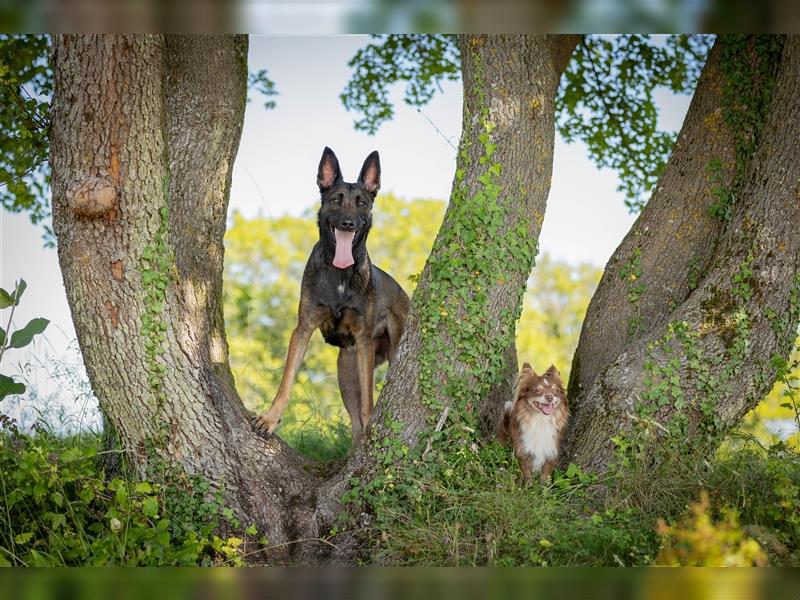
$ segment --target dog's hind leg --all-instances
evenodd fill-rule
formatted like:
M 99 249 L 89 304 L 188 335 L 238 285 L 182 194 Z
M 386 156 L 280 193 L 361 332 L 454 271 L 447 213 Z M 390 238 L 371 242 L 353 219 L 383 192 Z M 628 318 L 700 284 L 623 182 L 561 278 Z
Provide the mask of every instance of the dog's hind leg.
M 287 355 L 286 363 L 279 388 L 270 408 L 266 414 L 259 417 L 254 421 L 255 431 L 272 433 L 280 421 L 289 399 L 290 390 L 303 359 L 312 333 L 315 329 L 302 325 L 298 325 L 292 334 Z
M 358 357 L 354 346 L 340 348 L 337 363 L 337 376 L 339 387 L 343 402 L 351 420 L 353 445 L 357 443 L 363 433 L 360 414 L 360 400 L 361 394 L 358 373 Z

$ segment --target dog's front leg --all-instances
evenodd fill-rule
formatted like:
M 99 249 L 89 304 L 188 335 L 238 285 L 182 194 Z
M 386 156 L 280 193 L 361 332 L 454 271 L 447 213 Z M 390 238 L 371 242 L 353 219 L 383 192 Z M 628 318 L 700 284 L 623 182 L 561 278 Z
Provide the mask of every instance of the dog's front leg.
M 371 336 L 362 334 L 356 337 L 356 349 L 358 360 L 359 386 L 360 388 L 360 411 L 362 431 L 365 430 L 370 419 L 373 406 L 373 382 L 375 355 L 374 341 Z
M 298 325 L 292 334 L 287 355 L 286 363 L 278 391 L 268 412 L 255 420 L 254 425 L 255 431 L 272 433 L 277 426 L 288 403 L 290 390 L 303 359 L 312 333 L 314 328 L 304 325 Z

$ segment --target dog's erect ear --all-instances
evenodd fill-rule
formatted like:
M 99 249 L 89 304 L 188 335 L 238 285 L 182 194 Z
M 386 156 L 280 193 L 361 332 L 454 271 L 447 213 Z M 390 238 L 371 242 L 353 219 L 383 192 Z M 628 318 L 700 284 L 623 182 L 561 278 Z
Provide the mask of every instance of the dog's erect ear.
M 528 362 L 524 362 L 521 368 L 521 372 L 528 372 L 532 374 L 534 376 L 536 376 L 536 374 L 532 367 Z
M 372 194 L 376 194 L 380 187 L 380 166 L 379 155 L 377 151 L 373 151 L 366 159 L 363 165 L 358 179 L 358 183 L 364 186 L 366 190 Z
M 556 376 L 560 377 L 560 373 L 557 368 L 553 365 L 551 363 L 551 365 L 545 373 L 545 375 Z
M 318 167 L 317 182 L 320 191 L 323 192 L 342 180 L 341 172 L 336 154 L 330 148 L 326 146 L 324 150 Z

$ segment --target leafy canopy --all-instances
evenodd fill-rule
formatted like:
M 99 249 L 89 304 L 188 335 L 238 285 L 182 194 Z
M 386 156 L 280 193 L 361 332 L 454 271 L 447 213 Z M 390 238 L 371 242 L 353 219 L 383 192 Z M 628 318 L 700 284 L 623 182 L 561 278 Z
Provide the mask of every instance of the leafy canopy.
M 580 140 L 586 143 L 590 157 L 600 167 L 609 166 L 618 172 L 626 204 L 632 212 L 640 210 L 663 170 L 676 138 L 676 133 L 659 130 L 654 95 L 659 88 L 666 88 L 676 93 L 689 93 L 694 89 L 713 37 L 705 35 L 672 35 L 661 41 L 645 35 L 598 36 L 588 35 L 579 44 L 562 80 L 557 99 L 557 128 L 567 142 Z M 375 41 L 358 51 L 349 63 L 354 72 L 341 95 L 344 106 L 360 115 L 354 127 L 374 135 L 380 125 L 393 117 L 394 109 L 389 97 L 389 87 L 399 81 L 406 82 L 405 103 L 418 108 L 430 101 L 443 80 L 457 80 L 460 75 L 460 58 L 456 35 L 388 35 L 374 37 Z
M 49 48 L 49 37 L 38 35 L 0 35 L 0 206 L 11 212 L 29 212 L 32 223 L 49 222 L 50 210 L 47 194 L 50 178 L 47 166 L 49 147 L 48 141 L 49 125 L 49 100 L 52 93 L 52 73 L 48 64 Z M 52 230 L 45 224 L 47 245 L 52 245 Z

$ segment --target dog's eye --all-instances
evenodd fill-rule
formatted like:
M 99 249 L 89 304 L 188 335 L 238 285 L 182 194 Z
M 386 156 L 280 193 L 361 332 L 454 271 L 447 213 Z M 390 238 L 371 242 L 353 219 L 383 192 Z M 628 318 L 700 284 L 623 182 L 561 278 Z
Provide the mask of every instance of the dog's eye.
M 339 204 L 342 202 L 343 198 L 343 196 L 342 195 L 338 195 L 331 199 L 335 204 Z
M 366 206 L 367 202 L 360 198 L 357 198 L 357 205 L 358 207 L 362 207 Z

